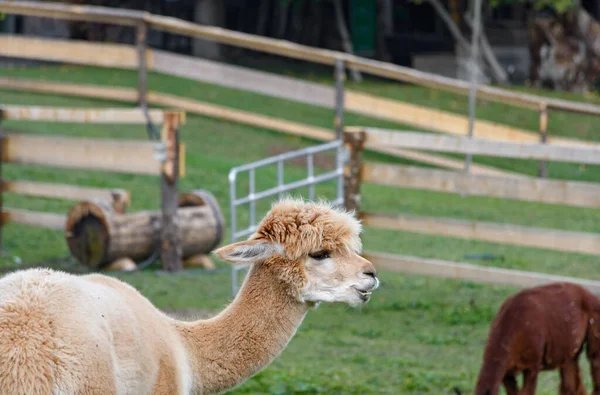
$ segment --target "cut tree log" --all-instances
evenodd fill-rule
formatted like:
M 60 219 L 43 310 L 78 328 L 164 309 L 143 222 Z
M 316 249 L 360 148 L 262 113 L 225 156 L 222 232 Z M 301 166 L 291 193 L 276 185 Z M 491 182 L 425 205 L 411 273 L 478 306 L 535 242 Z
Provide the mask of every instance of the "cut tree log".
M 138 262 L 147 259 L 161 247 L 160 234 L 162 223 L 162 213 L 158 211 L 144 211 L 128 214 L 116 214 L 110 205 L 99 201 L 82 201 L 71 208 L 68 214 L 65 229 L 65 236 L 71 254 L 82 264 L 93 270 L 104 269 L 124 257 Z M 210 253 L 222 241 L 224 229 L 224 220 L 220 207 L 212 194 L 203 190 L 195 190 L 179 195 L 179 207 L 175 220 L 178 225 L 182 251 L 183 260 Z

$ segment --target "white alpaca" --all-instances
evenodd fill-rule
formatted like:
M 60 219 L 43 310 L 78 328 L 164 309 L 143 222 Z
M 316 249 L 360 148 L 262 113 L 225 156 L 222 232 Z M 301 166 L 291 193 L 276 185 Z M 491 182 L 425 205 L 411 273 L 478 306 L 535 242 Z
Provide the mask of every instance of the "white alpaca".
M 321 302 L 342 302 L 355 306 L 368 301 L 370 294 L 379 284 L 372 264 L 358 255 L 361 248 L 359 223 L 349 214 L 326 205 L 285 200 L 274 205 L 249 240 L 228 245 L 216 251 L 218 256 L 234 264 L 249 263 L 253 264 L 237 297 L 224 311 L 212 319 L 189 322 L 178 321 L 163 314 L 134 288 L 116 279 L 98 274 L 79 276 L 48 270 L 27 270 L 13 273 L 0 280 L 0 394 L 54 395 L 73 394 L 162 394 L 193 394 L 218 393 L 235 387 L 268 365 L 286 346 L 310 308 Z

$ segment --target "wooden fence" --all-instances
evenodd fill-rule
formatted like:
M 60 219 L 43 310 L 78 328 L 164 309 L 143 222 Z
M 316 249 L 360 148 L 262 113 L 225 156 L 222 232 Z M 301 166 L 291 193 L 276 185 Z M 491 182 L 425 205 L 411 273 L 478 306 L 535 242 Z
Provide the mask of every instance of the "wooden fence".
M 175 107 L 180 108 L 188 113 L 196 114 L 251 126 L 263 128 L 290 135 L 300 136 L 319 141 L 328 141 L 333 139 L 337 136 L 329 129 L 235 109 L 201 101 L 153 91 L 147 91 L 147 104 Z M 34 92 L 56 94 L 78 97 L 84 97 L 131 103 L 135 103 L 138 97 L 136 89 L 130 88 L 123 88 L 55 82 L 39 81 L 0 77 L 0 89 L 12 90 L 23 92 Z M 465 166 L 462 161 L 447 157 L 412 150 L 381 147 L 374 147 L 374 151 L 430 165 L 453 169 L 460 169 Z M 522 175 L 475 163 L 471 168 L 472 174 L 502 175 L 522 177 Z
M 130 26 L 134 26 L 138 31 L 138 54 L 146 62 L 145 54 L 147 34 L 149 28 L 170 33 L 208 40 L 224 44 L 306 61 L 334 66 L 337 61 L 342 60 L 346 67 L 351 67 L 366 73 L 391 79 L 468 95 L 469 87 L 468 82 L 419 71 L 389 63 L 372 60 L 341 52 L 310 47 L 282 40 L 268 38 L 229 30 L 217 27 L 200 25 L 170 17 L 151 14 L 147 12 L 94 6 L 68 5 L 62 3 L 0 0 L 0 12 L 11 14 L 25 15 L 69 20 L 99 22 Z M 514 92 L 504 89 L 486 86 L 480 86 L 477 91 L 477 96 L 491 101 L 508 103 L 515 106 L 537 110 L 544 108 L 594 115 L 600 115 L 600 106 L 578 103 L 570 101 Z M 138 58 L 138 66 L 142 63 Z
M 171 251 L 179 251 L 173 229 L 175 225 L 172 217 L 177 210 L 178 200 L 177 186 L 179 177 L 185 174 L 184 147 L 179 141 L 179 128 L 186 120 L 183 112 L 148 110 L 146 115 L 141 109 L 96 109 L 12 106 L 0 106 L 0 127 L 4 121 L 50 122 L 112 124 L 135 124 L 146 125 L 149 119 L 154 124 L 162 124 L 161 141 L 119 140 L 100 138 L 74 138 L 58 136 L 46 136 L 23 133 L 0 133 L 0 163 L 11 163 L 27 165 L 38 165 L 58 168 L 79 169 L 160 176 L 163 220 L 161 257 L 175 257 L 175 259 L 161 259 L 166 270 L 179 270 L 182 266 L 181 258 Z M 46 228 L 64 230 L 67 215 L 3 207 L 2 192 L 9 192 L 29 196 L 70 200 L 101 200 L 112 204 L 116 212 L 123 212 L 131 199 L 129 192 L 121 189 L 111 189 L 18 180 L 2 180 L 2 190 L 0 194 L 0 207 L 2 214 L 0 229 L 0 243 L 3 226 L 11 222 Z
M 214 41 L 219 43 L 332 66 L 352 67 L 368 74 L 467 95 L 469 83 L 339 52 L 308 47 L 284 41 L 261 37 L 210 26 L 203 26 L 169 17 L 153 15 L 146 12 L 90 6 L 73 6 L 60 3 L 0 0 L 0 12 L 15 14 L 126 25 L 137 28 L 137 43 L 133 46 L 8 36 L 0 36 L 0 55 L 138 70 L 138 89 L 0 79 L 0 88 L 99 98 L 133 103 L 175 106 L 189 112 L 320 140 L 334 139 L 334 134 L 329 130 L 147 90 L 147 74 L 149 70 L 214 83 L 336 110 L 335 126 L 339 129 L 343 123 L 342 109 L 451 135 L 435 137 L 415 133 L 399 136 L 383 130 L 360 130 L 346 133 L 347 146 L 351 149 L 346 178 L 346 202 L 349 208 L 358 208 L 361 181 L 423 189 L 586 207 L 599 207 L 598 184 L 534 179 L 482 165 L 472 166 L 469 174 L 450 171 L 378 164 L 361 165 L 361 153 L 364 148 L 428 164 L 455 170 L 464 168 L 464 162 L 420 150 L 498 155 L 526 158 L 597 163 L 598 144 L 571 139 L 548 136 L 548 111 L 553 110 L 600 116 L 600 106 L 519 93 L 489 86 L 478 86 L 478 98 L 504 103 L 538 112 L 539 124 L 537 133 L 480 120 L 476 122 L 474 140 L 465 139 L 467 119 L 463 116 L 356 92 L 345 91 L 337 72 L 337 89 L 287 78 L 149 49 L 147 45 L 147 31 L 151 29 Z M 597 235 L 447 219 L 437 219 L 422 217 L 364 213 L 363 218 L 368 225 L 434 234 L 453 235 L 459 237 L 597 254 Z M 487 268 L 475 268 L 462 264 L 395 256 L 382 258 L 382 254 L 369 253 L 374 262 L 394 269 L 426 274 L 433 272 L 490 282 L 505 282 L 524 284 L 548 281 L 551 276 Z M 502 152 L 494 149 L 500 140 Z
M 600 148 L 596 146 L 547 145 L 539 143 L 519 143 L 420 133 L 384 130 L 373 128 L 349 128 L 345 133 L 345 140 L 350 153 L 350 160 L 345 171 L 346 207 L 357 211 L 365 225 L 376 228 L 450 237 L 600 256 L 600 234 L 531 227 L 456 219 L 360 211 L 361 183 L 368 183 L 414 189 L 518 200 L 590 208 L 600 208 L 600 183 L 582 182 L 467 174 L 467 173 L 379 163 L 362 163 L 362 150 L 366 147 L 384 146 L 388 147 L 422 149 L 434 151 L 528 159 L 535 159 L 600 165 Z M 368 252 L 365 254 L 374 260 L 375 264 L 390 270 L 495 283 L 530 286 L 553 281 L 566 280 L 589 285 L 600 294 L 600 282 L 591 281 L 495 268 L 487 268 L 455 262 Z
M 388 63 L 371 60 L 340 52 L 309 47 L 285 41 L 247 34 L 211 26 L 204 26 L 169 17 L 154 15 L 140 11 L 90 6 L 75 6 L 58 3 L 22 1 L 18 2 L 0 0 L 0 12 L 70 20 L 99 22 L 132 26 L 137 29 L 137 42 L 135 46 L 10 36 L 0 37 L 0 55 L 138 70 L 138 87 L 135 99 L 141 104 L 157 101 L 156 92 L 147 92 L 147 74 L 149 70 L 223 85 L 329 108 L 343 106 L 346 110 L 410 125 L 428 130 L 464 136 L 467 132 L 468 119 L 460 115 L 356 92 L 347 91 L 340 96 L 334 88 L 293 79 L 216 63 L 190 57 L 152 50 L 147 47 L 147 30 L 152 29 L 213 41 L 224 44 L 332 66 L 352 67 L 369 74 L 438 89 L 466 94 L 470 90 L 467 82 L 423 72 Z M 477 91 L 478 97 L 496 102 L 501 102 L 539 112 L 539 129 L 537 133 L 481 120 L 475 122 L 474 137 L 524 142 L 537 141 L 570 145 L 588 145 L 585 141 L 548 136 L 548 110 L 558 110 L 600 116 L 600 106 L 527 94 L 481 85 Z M 379 147 L 380 152 L 432 165 L 455 169 L 465 166 L 460 161 L 436 155 L 406 149 Z M 252 123 L 268 123 L 270 128 L 288 132 L 290 124 L 281 129 L 282 120 L 267 120 L 255 115 L 243 120 Z M 473 174 L 508 175 L 504 171 L 479 165 L 472 168 Z M 186 102 L 200 112 L 217 114 L 216 107 L 207 104 Z M 334 125 L 342 125 L 343 117 L 338 110 Z M 540 161 L 540 176 L 547 176 L 544 161 Z

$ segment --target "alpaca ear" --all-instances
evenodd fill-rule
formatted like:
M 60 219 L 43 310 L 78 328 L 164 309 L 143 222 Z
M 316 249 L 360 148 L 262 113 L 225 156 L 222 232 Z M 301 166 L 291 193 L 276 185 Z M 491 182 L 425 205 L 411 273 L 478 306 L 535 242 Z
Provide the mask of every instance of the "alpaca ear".
M 215 251 L 215 254 L 221 259 L 233 264 L 249 264 L 262 262 L 274 255 L 283 255 L 283 247 L 279 244 L 264 240 L 251 240 L 247 241 L 240 241 L 220 248 Z

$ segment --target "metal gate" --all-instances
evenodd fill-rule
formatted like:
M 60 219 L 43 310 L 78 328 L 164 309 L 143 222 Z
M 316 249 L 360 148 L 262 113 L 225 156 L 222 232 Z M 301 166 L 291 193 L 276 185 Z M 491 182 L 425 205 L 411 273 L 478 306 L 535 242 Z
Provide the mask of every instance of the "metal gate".
M 230 198 L 230 211 L 231 243 L 235 242 L 252 234 L 256 229 L 261 218 L 257 219 L 256 210 L 256 202 L 277 195 L 281 197 L 286 193 L 302 188 L 308 188 L 308 200 L 315 200 L 315 185 L 333 180 L 337 180 L 334 205 L 342 205 L 344 193 L 343 188 L 343 170 L 345 159 L 345 149 L 341 138 L 331 142 L 285 153 L 240 166 L 231 169 L 229 174 Z M 284 165 L 285 161 L 306 156 L 306 177 L 286 184 L 284 180 Z M 256 170 L 270 165 L 277 165 L 277 186 L 261 191 L 256 191 Z M 327 151 L 335 151 L 335 166 L 334 170 L 315 175 L 314 155 Z M 249 226 L 238 230 L 238 207 L 249 204 Z M 232 295 L 235 296 L 238 290 L 238 272 L 247 268 L 251 265 L 232 265 L 231 272 L 231 279 Z M 237 197 L 237 190 L 238 176 L 243 173 L 248 173 L 248 195 Z

